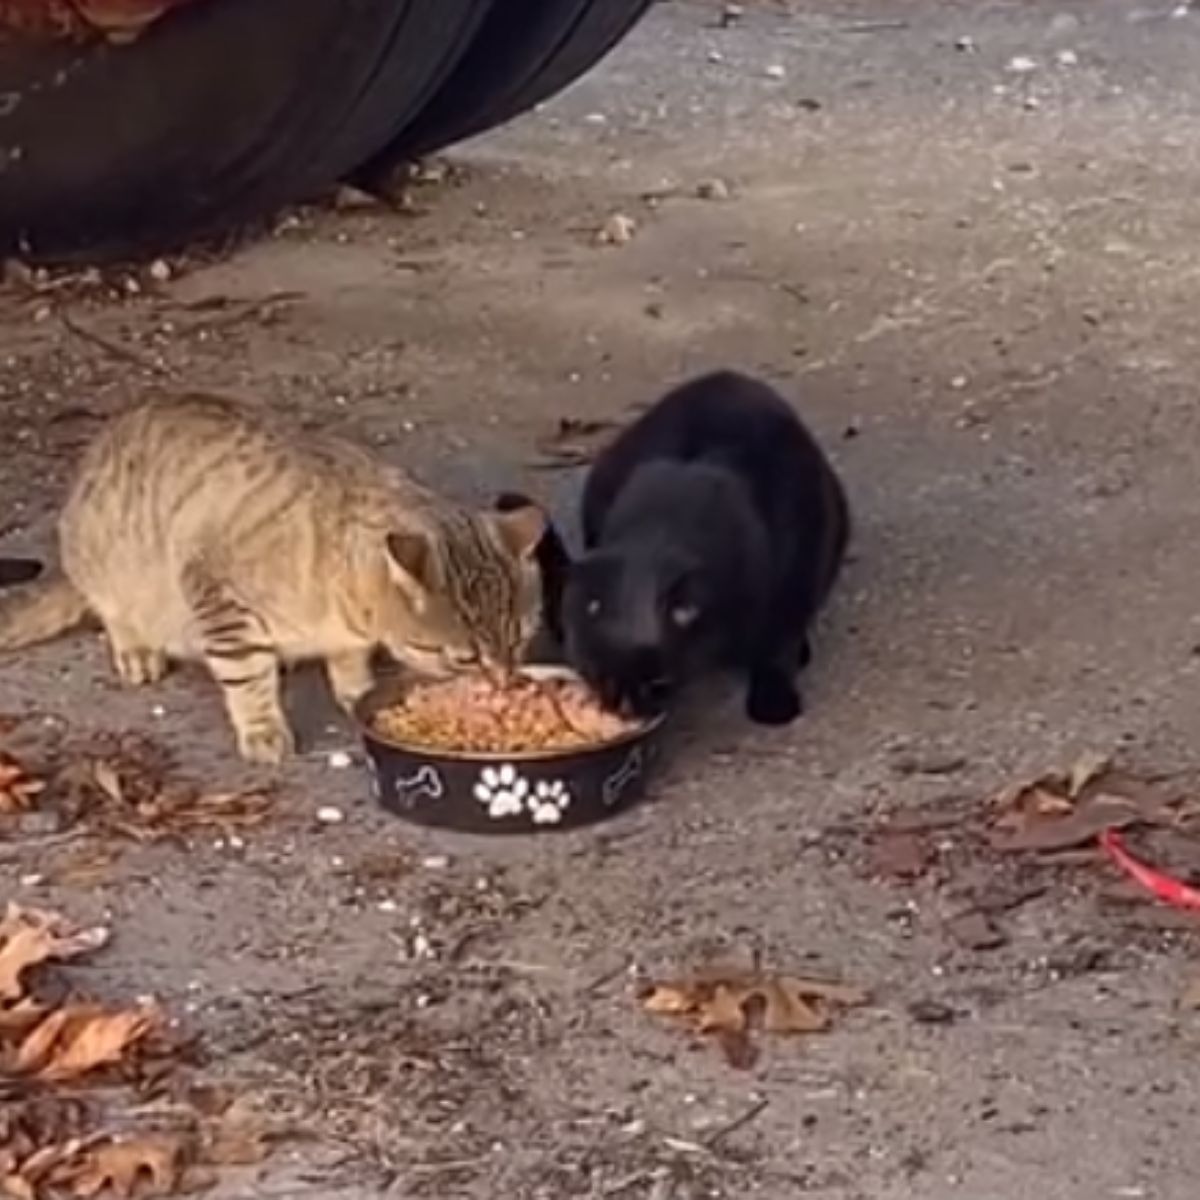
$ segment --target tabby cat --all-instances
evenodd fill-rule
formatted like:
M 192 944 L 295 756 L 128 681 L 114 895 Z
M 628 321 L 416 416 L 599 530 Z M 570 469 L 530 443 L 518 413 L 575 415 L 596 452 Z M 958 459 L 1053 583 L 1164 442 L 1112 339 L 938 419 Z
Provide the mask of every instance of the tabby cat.
M 479 669 L 507 672 L 518 662 L 538 626 L 540 603 L 536 551 L 546 520 L 533 505 L 506 512 L 475 512 L 439 496 L 357 446 L 330 437 L 291 437 L 238 402 L 201 394 L 146 403 L 114 419 L 86 451 L 58 522 L 61 572 L 0 597 L 0 650 L 12 650 L 55 636 L 94 614 L 105 628 L 117 672 L 131 686 L 161 679 L 170 659 L 203 659 L 220 686 L 244 759 L 277 763 L 291 750 L 294 740 L 280 703 L 280 664 L 321 658 L 337 701 L 349 708 L 371 686 L 371 652 L 381 646 L 409 668 L 432 677 Z

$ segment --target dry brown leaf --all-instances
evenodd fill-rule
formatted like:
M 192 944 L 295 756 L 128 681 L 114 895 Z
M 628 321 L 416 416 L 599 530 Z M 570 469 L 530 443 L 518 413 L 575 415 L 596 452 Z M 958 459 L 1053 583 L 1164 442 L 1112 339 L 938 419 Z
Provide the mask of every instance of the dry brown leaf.
M 165 1196 L 175 1191 L 181 1179 L 187 1158 L 187 1142 L 177 1134 L 159 1133 L 106 1141 L 88 1148 L 68 1165 L 53 1173 L 50 1182 L 81 1200 L 88 1200 L 106 1191 L 123 1198 L 138 1196 Z
M 19 1040 L 43 1019 L 48 1009 L 29 995 L 7 1007 L 0 1007 L 0 1042 Z
M 33 909 L 24 909 L 10 902 L 4 916 L 0 921 L 0 1005 L 12 1003 L 24 995 L 23 975 L 29 968 L 51 959 L 63 960 L 98 950 L 108 941 L 109 931 L 102 927 L 74 931 L 60 915 Z
M 0 752 L 0 814 L 18 814 L 33 810 L 36 806 L 40 795 L 46 788 L 45 781 L 34 776 L 16 759 L 6 753 Z
M 656 984 L 643 999 L 643 1006 L 650 1012 L 682 1019 L 699 1033 L 743 1034 L 758 1022 L 766 1032 L 784 1034 L 812 1033 L 827 1029 L 837 1009 L 865 1004 L 869 997 L 863 989 L 788 976 L 731 974 L 727 977 L 706 977 Z
M 1059 851 L 1090 843 L 1106 828 L 1122 829 L 1138 823 L 1169 825 L 1180 819 L 1179 798 L 1170 798 L 1152 784 L 1114 769 L 1107 757 L 1094 752 L 1081 756 L 1069 770 L 1047 772 L 1043 776 L 1007 787 L 990 802 L 997 811 L 988 836 L 993 848 L 1002 852 Z
M 871 847 L 869 870 L 871 875 L 879 878 L 898 880 L 913 880 L 924 874 L 935 858 L 935 853 L 927 838 L 914 831 L 902 831 L 886 830 Z
M 1073 799 L 1078 797 L 1086 785 L 1109 771 L 1111 764 L 1111 756 L 1094 751 L 1085 751 L 1070 768 L 1067 780 L 1067 793 Z
M 100 1067 L 119 1062 L 134 1045 L 161 1025 L 161 1015 L 156 1006 L 148 1005 L 128 1010 L 108 1011 L 91 1004 L 75 1004 L 62 1007 L 49 1015 L 24 1038 L 16 1049 L 8 1068 L 10 1074 L 35 1076 L 45 1081 L 59 1081 L 76 1078 Z
M 259 1125 L 227 1121 L 221 1123 L 205 1143 L 203 1155 L 205 1163 L 217 1166 L 245 1166 L 256 1165 L 267 1159 L 271 1149 L 268 1132 Z

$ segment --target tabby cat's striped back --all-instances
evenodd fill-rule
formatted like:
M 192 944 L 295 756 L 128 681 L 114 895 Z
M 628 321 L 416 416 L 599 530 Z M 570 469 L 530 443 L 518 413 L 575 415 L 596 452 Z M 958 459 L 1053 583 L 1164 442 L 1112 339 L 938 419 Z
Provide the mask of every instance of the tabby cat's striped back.
M 63 577 L 7 593 L 0 603 L 0 651 L 52 636 L 90 610 L 105 625 L 118 671 L 131 684 L 161 677 L 168 658 L 202 658 L 222 685 L 243 755 L 276 761 L 292 743 L 277 697 L 280 661 L 324 658 L 335 692 L 344 704 L 352 704 L 371 682 L 369 656 L 379 644 L 418 671 L 439 674 L 485 665 L 509 668 L 519 659 L 538 624 L 539 594 L 534 555 L 545 521 L 534 507 L 503 514 L 474 511 L 443 498 L 356 445 L 329 437 L 295 437 L 238 402 L 195 394 L 142 405 L 109 423 L 85 453 L 59 523 Z

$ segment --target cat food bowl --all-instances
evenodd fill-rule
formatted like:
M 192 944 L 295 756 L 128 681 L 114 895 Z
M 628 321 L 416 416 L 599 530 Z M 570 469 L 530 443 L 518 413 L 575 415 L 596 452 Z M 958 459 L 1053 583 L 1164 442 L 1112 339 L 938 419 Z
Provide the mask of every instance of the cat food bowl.
M 605 718 L 612 726 L 587 744 L 516 750 L 459 750 L 423 744 L 391 719 L 415 690 L 396 680 L 377 687 L 360 702 L 356 713 L 372 776 L 373 792 L 383 808 L 413 823 L 465 832 L 491 834 L 530 833 L 577 828 L 602 821 L 631 805 L 644 794 L 647 779 L 656 758 L 664 715 L 637 724 Z M 580 684 L 578 676 L 562 666 L 529 666 L 521 672 L 533 683 L 545 685 Z M 552 710 L 575 731 L 563 706 L 555 702 Z

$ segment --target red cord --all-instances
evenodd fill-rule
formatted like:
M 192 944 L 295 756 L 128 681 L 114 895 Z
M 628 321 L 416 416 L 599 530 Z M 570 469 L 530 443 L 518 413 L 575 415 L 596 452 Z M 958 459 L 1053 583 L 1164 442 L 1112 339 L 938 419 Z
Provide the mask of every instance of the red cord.
M 1112 861 L 1127 875 L 1161 901 L 1176 908 L 1200 911 L 1200 890 L 1190 886 L 1178 879 L 1158 871 L 1134 858 L 1126 848 L 1121 834 L 1114 829 L 1106 829 L 1099 836 L 1099 844 Z

